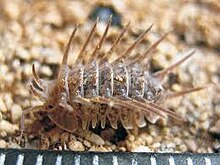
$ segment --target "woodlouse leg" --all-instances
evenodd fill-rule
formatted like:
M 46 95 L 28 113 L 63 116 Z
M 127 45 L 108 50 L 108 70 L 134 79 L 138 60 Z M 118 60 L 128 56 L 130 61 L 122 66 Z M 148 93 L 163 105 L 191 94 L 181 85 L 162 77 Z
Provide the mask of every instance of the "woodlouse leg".
M 108 119 L 112 128 L 117 129 L 118 127 L 118 122 L 120 114 L 120 110 L 119 112 L 117 108 L 109 107 L 108 114 L 107 112 L 106 116 Z
M 128 100 L 123 100 L 116 98 L 112 97 L 114 98 L 104 99 L 106 98 L 98 98 L 91 100 L 98 103 L 100 103 L 107 104 L 112 107 L 117 106 L 122 107 L 122 111 L 121 113 L 124 114 L 123 111 L 127 109 L 127 110 L 131 109 L 138 112 L 145 112 L 149 114 L 155 114 L 158 116 L 163 117 L 161 118 L 166 118 L 166 117 L 163 113 L 167 114 L 171 116 L 180 120 L 183 120 L 181 116 L 180 116 L 174 112 L 164 108 L 162 108 L 158 106 L 154 106 L 150 104 L 143 103 L 139 101 L 130 99 L 128 97 Z M 140 119 L 134 123 L 138 124 L 138 126 L 144 125 L 144 123 L 142 119 Z M 128 124 L 125 118 L 121 118 L 122 121 L 127 123 L 123 123 L 127 128 Z M 123 108 L 124 108 L 126 109 L 123 110 Z M 129 117 L 132 118 L 132 116 Z M 138 122 L 140 123 L 135 123 Z M 131 127 L 130 125 L 129 128 Z M 132 120 L 131 122 L 133 122 Z
M 159 116 L 152 113 L 146 112 L 145 111 L 144 115 L 148 122 L 152 123 L 150 124 L 155 124 L 158 120 L 160 117 Z
M 112 97 L 108 99 L 99 97 L 97 98 L 91 99 L 91 102 L 93 102 L 105 104 L 109 105 L 111 107 L 118 106 L 124 108 L 131 109 L 142 112 L 143 111 L 147 112 L 148 113 L 152 113 L 164 118 L 166 118 L 167 117 L 163 114 L 166 114 L 173 117 L 173 118 L 177 119 L 181 121 L 185 121 L 185 119 L 181 116 L 174 112 L 168 109 L 161 107 L 155 103 L 149 102 L 141 97 L 139 100 L 142 99 L 143 102 L 137 101 L 137 100 L 133 100 L 128 98 L 128 100 L 123 100 L 116 98 Z
M 20 135 L 18 139 L 19 143 L 20 143 L 23 137 L 23 136 L 25 129 L 25 116 L 31 112 L 35 110 L 37 110 L 43 107 L 41 106 L 36 106 L 38 107 L 33 107 L 23 110 L 22 113 L 20 121 Z
M 83 58 L 86 48 L 88 45 L 90 41 L 94 34 L 95 30 L 96 27 L 99 20 L 99 18 L 98 16 L 88 36 L 79 53 L 76 61 L 76 64 L 79 64 L 83 62 L 84 58 Z
M 136 111 L 138 112 L 134 112 L 134 117 L 136 125 L 140 128 L 147 126 L 146 125 L 146 121 L 144 117 L 144 113 L 142 112 Z
M 134 114 L 129 111 L 132 109 L 124 108 L 120 108 L 122 109 L 120 115 L 120 120 L 122 124 L 125 129 L 133 129 L 134 125 L 133 118 L 134 116 L 132 115 Z
M 169 73 L 173 70 L 178 66 L 181 64 L 193 55 L 193 54 L 197 51 L 194 50 L 190 51 L 190 54 L 189 52 L 187 56 L 186 54 L 186 56 L 175 63 L 167 68 L 161 71 L 155 73 L 154 76 L 161 80 L 162 81 L 168 73 Z
M 116 58 L 116 60 L 111 63 L 115 63 L 114 62 L 116 63 L 120 61 L 122 59 L 130 55 L 132 52 L 140 43 L 144 38 L 146 34 L 150 31 L 153 26 L 153 24 L 141 34 L 132 45 L 128 47 L 128 48 L 125 52 L 120 55 L 119 56 L 117 60 Z

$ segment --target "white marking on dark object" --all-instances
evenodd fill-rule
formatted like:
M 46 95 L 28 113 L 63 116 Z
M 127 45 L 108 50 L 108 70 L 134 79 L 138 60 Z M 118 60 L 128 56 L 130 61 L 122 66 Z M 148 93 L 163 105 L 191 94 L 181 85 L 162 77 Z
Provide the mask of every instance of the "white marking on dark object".
M 60 155 L 58 155 L 56 161 L 56 165 L 62 165 L 62 156 Z
M 43 155 L 39 155 L 37 156 L 36 165 L 42 165 L 43 161 Z
M 98 155 L 95 155 L 93 158 L 93 165 L 99 165 L 99 160 Z
M 80 155 L 76 155 L 75 158 L 75 165 L 80 165 Z
M 23 165 L 24 157 L 24 155 L 23 154 L 19 154 L 18 157 L 16 164 L 17 165 Z
M 173 157 L 171 156 L 169 159 L 169 165 L 175 165 L 175 162 Z
M 118 161 L 116 156 L 113 156 L 113 160 L 112 161 L 113 165 L 118 165 Z
M 132 165 L 138 165 L 138 163 L 136 159 L 134 157 L 132 160 Z
M 209 158 L 205 157 L 204 159 L 205 161 L 205 165 L 212 165 L 211 160 Z
M 4 153 L 1 153 L 0 158 L 0 165 L 4 165 L 5 160 L 6 156 Z
M 151 165 L 157 165 L 156 160 L 156 158 L 152 156 L 150 157 Z
M 187 159 L 187 165 L 193 165 L 193 161 L 192 160 L 189 156 Z

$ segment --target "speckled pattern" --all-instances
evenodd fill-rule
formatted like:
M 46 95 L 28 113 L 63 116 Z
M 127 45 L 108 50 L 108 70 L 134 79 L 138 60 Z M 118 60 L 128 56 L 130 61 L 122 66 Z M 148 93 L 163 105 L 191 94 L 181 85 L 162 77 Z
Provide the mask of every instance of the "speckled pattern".
M 64 47 L 76 22 L 80 23 L 80 33 L 77 33 L 69 61 L 77 59 L 74 55 L 79 51 L 93 23 L 89 19 L 90 13 L 96 5 L 109 6 L 121 15 L 121 24 L 126 25 L 127 21 L 131 21 L 130 29 L 122 41 L 119 52 L 125 49 L 126 45 L 132 43 L 139 34 L 154 22 L 154 28 L 142 42 L 138 51 L 142 52 L 146 47 L 153 43 L 167 31 L 173 30 L 166 40 L 162 42 L 154 53 L 152 61 L 152 70 L 163 69 L 182 57 L 182 51 L 193 49 L 197 50 L 194 56 L 179 67 L 173 74 L 169 76 L 165 87 L 177 91 L 205 84 L 211 84 L 209 88 L 167 101 L 164 105 L 180 114 L 189 120 L 190 125 L 181 125 L 173 120 L 160 120 L 155 125 L 149 124 L 143 129 L 130 130 L 120 140 L 112 139 L 116 137 L 114 133 L 121 134 L 113 129 L 103 130 L 94 130 L 95 134 L 91 132 L 79 132 L 74 135 L 49 125 L 50 129 L 40 137 L 29 134 L 25 135 L 26 143 L 25 148 L 31 148 L 84 151 L 127 151 L 146 152 L 150 151 L 175 152 L 214 152 L 214 148 L 218 148 L 220 144 L 219 140 L 220 128 L 219 120 L 220 116 L 220 54 L 219 50 L 220 40 L 219 5 L 218 0 L 202 0 L 198 1 L 192 0 L 177 1 L 166 0 L 162 2 L 154 0 L 147 3 L 143 0 L 129 1 L 119 1 L 113 0 L 108 2 L 100 0 L 90 1 L 79 1 L 57 0 L 53 1 L 37 0 L 14 0 L 10 1 L 2 0 L 0 4 L 0 123 L 0 147 L 5 147 L 21 148 L 17 140 L 19 133 L 19 122 L 22 110 L 32 106 L 42 104 L 28 91 L 28 85 L 32 77 L 31 66 L 34 62 L 41 78 L 50 79 L 55 78 L 63 53 Z M 108 48 L 120 30 L 120 27 L 114 26 L 109 33 L 104 49 Z M 104 26 L 100 24 L 94 37 L 96 41 L 102 34 Z M 33 125 L 33 119 L 30 114 L 25 122 L 26 126 Z M 104 145 L 96 145 L 94 141 L 102 141 L 104 137 Z M 34 127 L 40 130 L 42 123 L 35 123 Z

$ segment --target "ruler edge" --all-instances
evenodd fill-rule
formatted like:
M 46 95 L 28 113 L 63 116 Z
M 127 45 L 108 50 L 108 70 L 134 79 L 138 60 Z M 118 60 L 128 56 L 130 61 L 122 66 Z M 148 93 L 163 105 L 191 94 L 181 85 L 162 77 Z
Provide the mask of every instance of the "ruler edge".
M 8 154 L 16 152 L 23 154 L 38 153 L 38 155 L 43 154 L 51 154 L 60 155 L 73 154 L 77 155 L 88 154 L 99 155 L 108 154 L 113 156 L 118 155 L 128 155 L 128 154 L 133 156 L 140 155 L 144 155 L 155 156 L 155 157 L 163 155 L 162 156 L 183 156 L 200 156 L 204 157 L 209 156 L 220 156 L 220 153 L 198 153 L 184 152 L 180 153 L 162 152 L 103 152 L 85 151 L 80 151 L 62 150 L 63 151 L 55 150 L 43 150 L 25 149 L 7 148 L 0 148 L 0 153 Z

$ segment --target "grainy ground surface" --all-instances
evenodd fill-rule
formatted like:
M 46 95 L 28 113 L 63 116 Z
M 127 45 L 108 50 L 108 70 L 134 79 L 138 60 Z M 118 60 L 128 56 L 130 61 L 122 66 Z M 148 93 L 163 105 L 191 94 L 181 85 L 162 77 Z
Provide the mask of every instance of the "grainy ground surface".
M 60 150 L 65 149 L 80 151 L 137 151 L 183 152 L 187 151 L 194 152 L 213 152 L 215 148 L 220 147 L 219 141 L 220 131 L 220 53 L 220 4 L 218 0 L 170 0 L 160 1 L 154 0 L 146 2 L 145 0 L 125 1 L 112 0 L 108 2 L 98 0 L 94 1 L 42 0 L 10 0 L 0 0 L 0 7 L 0 147 L 21 148 L 17 142 L 20 117 L 23 109 L 41 104 L 28 90 L 28 84 L 32 79 L 31 64 L 35 63 L 41 77 L 47 79 L 54 78 L 62 57 L 64 47 L 76 22 L 81 24 L 79 31 L 75 39 L 74 49 L 70 58 L 70 63 L 77 57 L 73 56 L 78 52 L 92 25 L 89 15 L 96 6 L 110 6 L 121 15 L 121 24 L 125 25 L 130 20 L 131 27 L 123 42 L 121 49 L 126 47 L 126 43 L 130 44 L 142 31 L 154 23 L 153 29 L 148 36 L 142 43 L 138 51 L 143 51 L 149 44 L 154 42 L 163 34 L 168 31 L 173 30 L 171 34 L 158 48 L 153 55 L 152 65 L 154 70 L 164 68 L 181 57 L 180 52 L 191 49 L 197 49 L 196 53 L 193 57 L 178 68 L 168 79 L 166 87 L 173 91 L 177 91 L 199 85 L 214 83 L 214 85 L 204 90 L 181 97 L 166 101 L 165 106 L 174 110 L 189 120 L 192 125 L 186 126 L 181 126 L 171 120 L 166 121 L 161 120 L 154 125 L 149 124 L 143 129 L 125 132 L 122 128 L 116 132 L 112 129 L 96 130 L 97 135 L 91 134 L 89 139 L 95 139 L 106 138 L 104 145 L 100 146 L 80 137 L 55 128 L 39 136 L 27 135 L 25 148 L 56 149 Z M 108 38 L 106 48 L 120 30 L 120 27 L 112 27 Z M 102 23 L 98 28 L 95 39 L 102 34 L 103 28 Z M 30 115 L 26 121 L 26 126 L 33 121 Z M 107 139 L 113 136 L 113 139 L 110 143 Z

